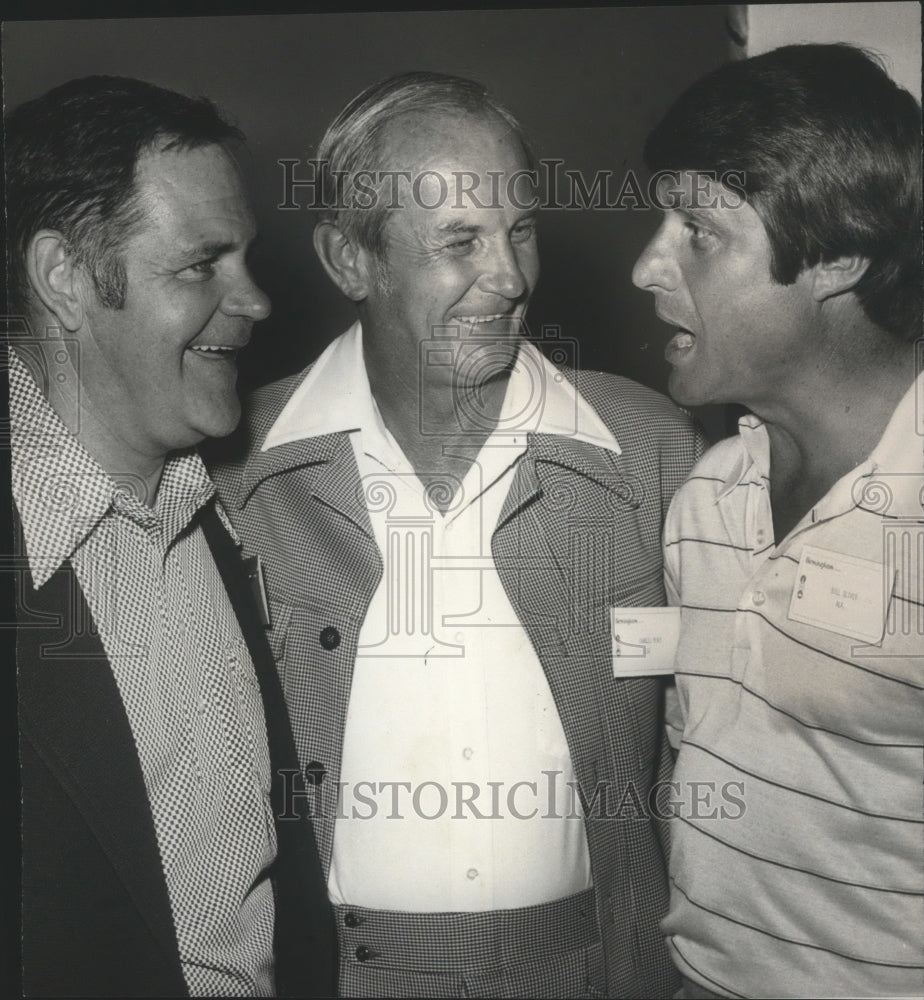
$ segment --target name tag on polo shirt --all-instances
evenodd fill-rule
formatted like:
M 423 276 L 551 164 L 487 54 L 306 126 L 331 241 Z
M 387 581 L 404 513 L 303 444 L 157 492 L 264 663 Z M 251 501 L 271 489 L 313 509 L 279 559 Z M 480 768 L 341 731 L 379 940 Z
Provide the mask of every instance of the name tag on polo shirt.
M 804 546 L 791 599 L 788 617 L 792 620 L 873 644 L 880 643 L 884 632 L 885 614 L 894 584 L 894 574 L 887 580 L 881 563 L 811 546 Z
M 615 607 L 610 610 L 611 622 L 613 677 L 628 677 L 672 674 L 680 633 L 680 607 Z

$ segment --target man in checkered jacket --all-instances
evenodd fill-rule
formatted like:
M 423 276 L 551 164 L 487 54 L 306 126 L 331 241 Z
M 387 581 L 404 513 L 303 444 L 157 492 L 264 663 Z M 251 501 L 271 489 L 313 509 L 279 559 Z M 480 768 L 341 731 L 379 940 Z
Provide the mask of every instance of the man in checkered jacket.
M 213 473 L 248 553 L 264 558 L 272 620 L 270 634 L 291 717 L 339 935 L 342 996 L 668 996 L 678 985 L 657 927 L 667 902 L 664 850 L 658 836 L 656 783 L 669 777 L 669 751 L 661 737 L 657 678 L 615 676 L 610 609 L 663 606 L 660 541 L 663 512 L 701 448 L 691 422 L 666 399 L 628 380 L 551 363 L 524 335 L 524 312 L 538 276 L 535 207 L 528 151 L 516 120 L 472 81 L 414 72 L 374 86 L 352 101 L 330 127 L 319 149 L 325 202 L 314 243 L 328 275 L 357 308 L 360 319 L 305 372 L 255 393 L 237 458 L 227 456 Z M 548 344 L 554 361 L 573 362 L 575 353 L 559 337 Z
M 16 506 L 19 722 L 22 795 L 22 964 L 24 992 L 31 996 L 327 996 L 333 988 L 333 926 L 306 812 L 277 823 L 295 751 L 279 684 L 240 555 L 195 445 L 206 436 L 232 432 L 239 418 L 235 356 L 270 305 L 244 263 L 255 226 L 228 143 L 241 137 L 210 105 L 130 78 L 91 77 L 65 84 L 15 110 L 4 123 L 11 297 L 24 318 L 9 350 L 13 494 Z

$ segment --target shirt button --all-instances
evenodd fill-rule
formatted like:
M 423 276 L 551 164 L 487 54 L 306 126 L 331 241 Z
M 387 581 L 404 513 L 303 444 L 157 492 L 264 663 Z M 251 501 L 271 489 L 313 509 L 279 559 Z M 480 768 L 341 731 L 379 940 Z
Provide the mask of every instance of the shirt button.
M 759 529 L 757 532 L 757 539 L 758 543 L 763 543 L 765 537 L 765 533 L 763 529 Z
M 319 641 L 324 649 L 330 651 L 335 649 L 339 646 L 341 639 L 339 631 L 334 626 L 328 626 L 322 630 L 319 636 Z
M 356 948 L 355 953 L 357 960 L 364 963 L 374 956 L 374 952 L 369 948 L 362 945 Z
M 347 928 L 357 928 L 362 922 L 361 918 L 356 913 L 348 912 L 344 917 L 344 923 Z
M 471 881 L 473 881 L 478 878 L 479 873 L 477 869 L 471 867 L 466 873 L 466 877 Z
M 204 698 L 198 700 L 196 708 L 197 713 L 201 715 L 206 711 L 207 704 Z
M 762 606 L 765 602 L 766 598 L 764 593 L 761 591 L 756 591 L 753 596 L 753 603 L 757 606 Z
M 473 757 L 474 752 L 471 747 L 465 747 L 462 752 L 464 759 L 469 760 Z

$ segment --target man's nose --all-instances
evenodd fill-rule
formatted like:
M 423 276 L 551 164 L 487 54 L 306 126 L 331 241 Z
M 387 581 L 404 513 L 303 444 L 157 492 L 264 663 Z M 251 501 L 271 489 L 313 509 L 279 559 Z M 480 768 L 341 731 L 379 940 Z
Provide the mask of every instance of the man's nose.
M 494 249 L 479 278 L 479 286 L 483 291 L 498 295 L 510 300 L 519 300 L 528 290 L 528 281 L 519 258 L 514 248 L 509 242 L 505 242 Z
M 636 261 L 632 273 L 632 281 L 636 287 L 654 292 L 655 290 L 672 291 L 677 287 L 678 279 L 677 265 L 669 248 L 663 224 L 649 242 Z
M 245 270 L 230 282 L 222 303 L 222 309 L 227 315 L 244 316 L 256 322 L 267 318 L 271 312 L 271 302 L 267 295 L 257 286 L 249 272 Z

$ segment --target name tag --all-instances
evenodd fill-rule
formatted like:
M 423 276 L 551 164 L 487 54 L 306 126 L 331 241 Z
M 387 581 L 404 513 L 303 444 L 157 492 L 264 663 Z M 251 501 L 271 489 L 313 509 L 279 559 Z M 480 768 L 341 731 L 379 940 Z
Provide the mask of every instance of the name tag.
M 610 610 L 611 622 L 613 675 L 617 677 L 627 677 L 672 674 L 680 633 L 680 609 L 675 607 L 651 607 L 631 608 L 615 607 Z
M 265 587 L 261 557 L 258 555 L 244 559 L 245 568 L 253 600 L 257 609 L 258 617 L 261 625 L 268 627 L 271 623 L 270 610 Z
M 891 581 L 884 579 L 883 564 L 820 548 L 804 546 L 791 599 L 788 617 L 792 620 L 877 645 L 883 637 L 886 610 L 894 583 L 894 573 Z

